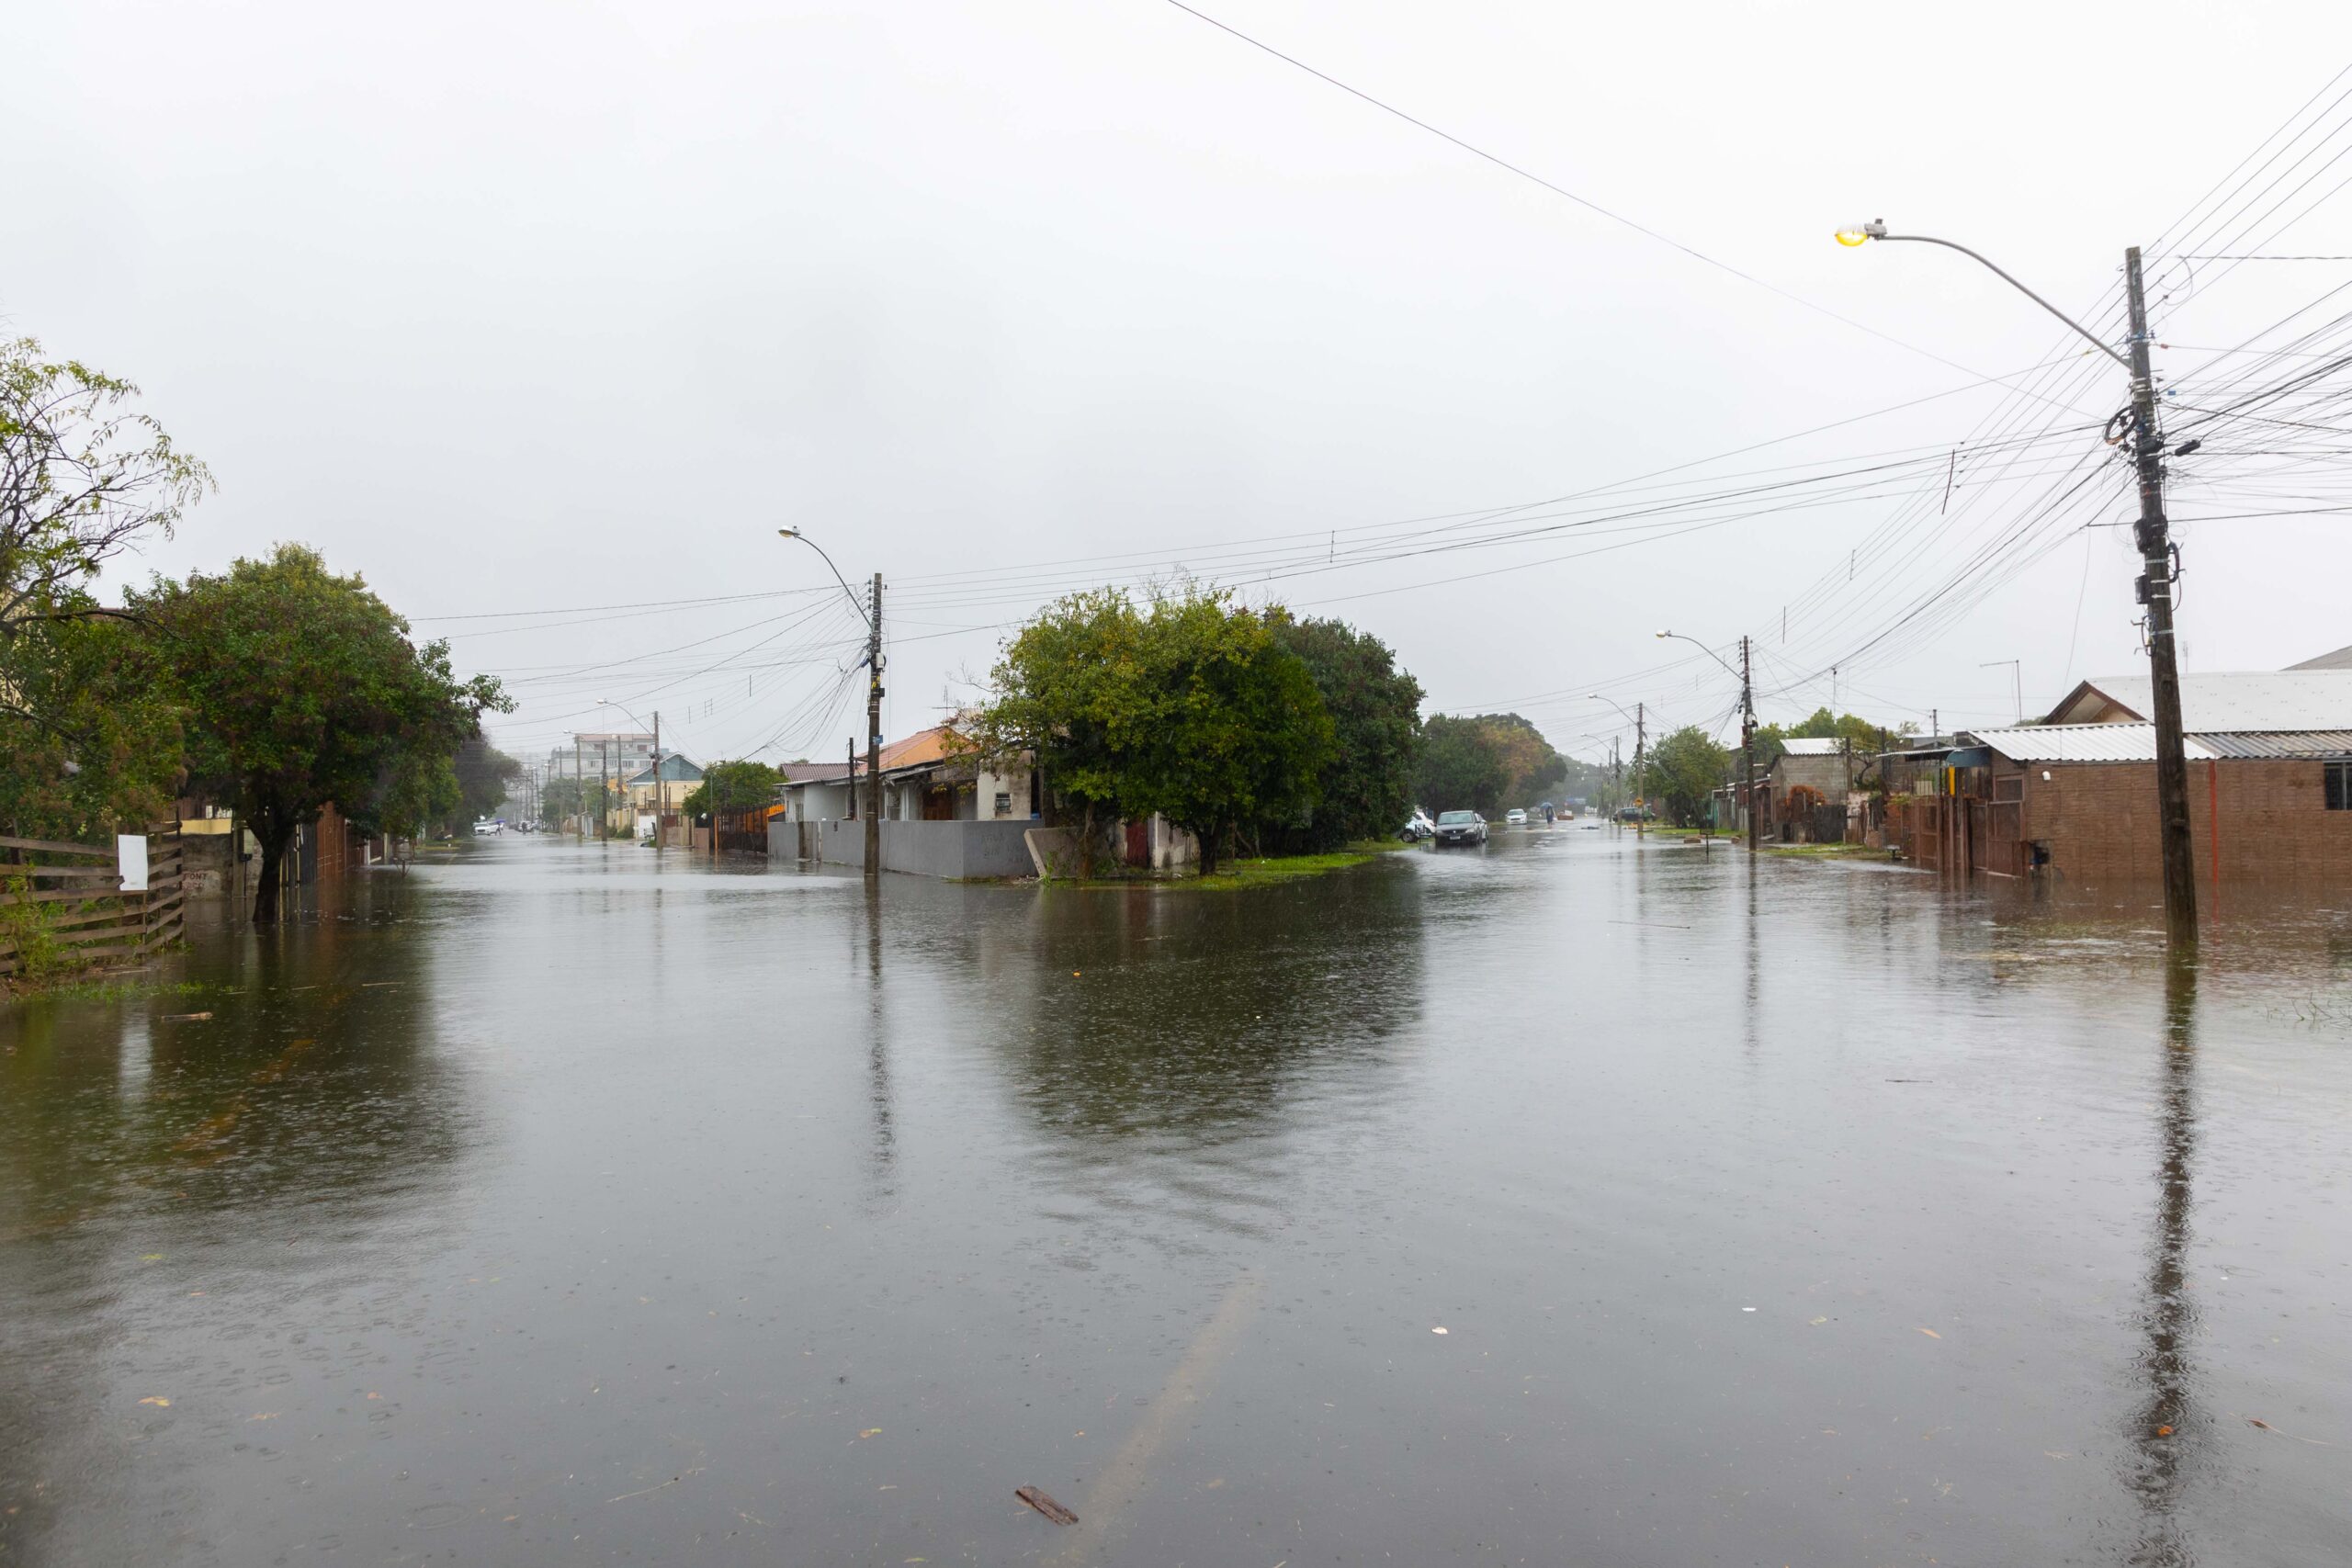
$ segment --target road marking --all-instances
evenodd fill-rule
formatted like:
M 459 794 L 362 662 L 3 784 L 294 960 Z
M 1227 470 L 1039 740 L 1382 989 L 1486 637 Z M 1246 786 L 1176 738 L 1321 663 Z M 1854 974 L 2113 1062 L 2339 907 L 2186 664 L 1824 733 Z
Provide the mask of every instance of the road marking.
M 1069 1528 L 1072 1540 L 1050 1562 L 1074 1565 L 1092 1556 L 1126 1509 L 1148 1490 L 1150 1469 L 1180 1419 L 1185 1419 L 1203 1398 L 1215 1370 L 1228 1356 L 1236 1338 L 1261 1303 L 1263 1284 L 1253 1276 L 1237 1280 L 1164 1383 L 1140 1422 L 1098 1477 L 1080 1512 L 1080 1522 Z

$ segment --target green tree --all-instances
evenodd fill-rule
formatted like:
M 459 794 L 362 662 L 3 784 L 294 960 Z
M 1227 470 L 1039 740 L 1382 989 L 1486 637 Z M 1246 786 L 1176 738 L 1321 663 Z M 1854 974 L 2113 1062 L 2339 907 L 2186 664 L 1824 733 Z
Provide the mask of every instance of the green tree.
M 1130 817 L 1159 812 L 1199 841 L 1201 874 L 1212 874 L 1227 840 L 1243 826 L 1295 827 L 1317 801 L 1317 780 L 1337 749 L 1334 727 L 1306 661 L 1278 643 L 1269 617 L 1236 604 L 1223 592 L 1189 590 L 1181 595 L 1156 599 L 1145 627 L 1142 686 L 1149 719 L 1125 769 L 1122 803 Z
M 1544 791 L 1566 781 L 1568 761 L 1553 748 L 1533 723 L 1515 713 L 1480 716 L 1473 721 L 1487 730 L 1503 764 L 1504 775 L 1498 806 L 1529 806 Z
M 184 585 L 159 580 L 132 604 L 154 629 L 188 717 L 189 772 L 219 797 L 232 799 L 262 847 L 254 919 L 273 920 L 283 858 L 298 829 L 331 803 L 362 828 L 410 829 L 458 799 L 453 761 L 462 744 L 478 737 L 481 713 L 512 709 L 496 680 L 482 675 L 462 682 L 452 673 L 446 643 L 412 644 L 408 626 L 356 577 L 334 576 L 316 552 L 284 544 L 266 560 L 240 559 L 223 575 L 193 574 Z
M 1420 686 L 1411 675 L 1396 667 L 1393 651 L 1381 639 L 1333 619 L 1293 621 L 1282 616 L 1272 621 L 1278 644 L 1304 660 L 1334 726 L 1336 744 L 1317 782 L 1319 799 L 1307 827 L 1290 837 L 1294 848 L 1309 852 L 1332 849 L 1350 840 L 1393 834 L 1409 813 L 1421 739 Z
M 489 817 L 507 798 L 511 784 L 523 773 L 523 764 L 478 736 L 461 742 L 450 762 L 458 797 L 456 807 L 439 817 L 459 830 L 469 830 L 472 823 Z
M 775 804 L 782 776 L 777 768 L 754 761 L 724 761 L 713 762 L 705 772 L 704 780 L 684 798 L 681 808 L 687 815 L 744 812 Z
M 1098 810 L 1131 818 L 1160 813 L 1199 839 L 1204 874 L 1213 871 L 1227 838 L 1241 826 L 1295 826 L 1316 801 L 1317 782 L 1335 746 L 1332 724 L 1305 661 L 1277 643 L 1271 617 L 1234 604 L 1225 593 L 1194 590 L 1154 598 L 1147 614 L 1120 590 L 1102 590 L 1069 596 L 1049 608 L 1008 642 L 992 674 L 990 698 L 961 726 L 965 742 L 982 756 L 1033 755 L 1057 797 L 1082 814 L 1081 853 L 1091 858 Z
M 1495 812 L 1510 778 L 1504 750 L 1491 728 L 1481 720 L 1438 714 L 1424 723 L 1420 754 L 1414 777 L 1414 792 L 1421 807 L 1433 813 L 1454 809 L 1474 809 L 1489 815 Z
M 166 814 L 178 774 L 178 720 L 156 679 L 148 649 L 126 614 L 99 604 L 88 587 L 105 562 L 155 535 L 167 536 L 183 512 L 211 487 L 204 465 L 178 451 L 156 421 L 135 409 L 136 386 L 72 360 L 51 361 L 30 338 L 0 342 L 0 819 L 20 835 L 79 840 Z
M 1706 822 L 1713 792 L 1726 780 L 1735 754 L 1716 743 L 1706 732 L 1692 725 L 1666 735 L 1653 749 L 1647 761 L 1647 785 L 1655 801 L 1664 804 L 1664 815 L 1676 823 L 1688 826 Z
M 581 813 L 583 802 L 583 791 L 581 780 L 569 777 L 553 777 L 547 781 L 540 790 L 540 807 L 543 818 L 552 823 L 560 823 L 566 818 Z
M 1111 589 L 1069 594 L 1046 609 L 1004 645 L 990 677 L 990 698 L 959 726 L 964 742 L 978 754 L 1002 759 L 1029 753 L 1060 803 L 1079 813 L 1081 871 L 1091 873 L 1097 810 L 1118 811 L 1126 781 L 1126 760 L 1139 747 L 1151 718 L 1143 672 L 1144 617 L 1125 592 Z

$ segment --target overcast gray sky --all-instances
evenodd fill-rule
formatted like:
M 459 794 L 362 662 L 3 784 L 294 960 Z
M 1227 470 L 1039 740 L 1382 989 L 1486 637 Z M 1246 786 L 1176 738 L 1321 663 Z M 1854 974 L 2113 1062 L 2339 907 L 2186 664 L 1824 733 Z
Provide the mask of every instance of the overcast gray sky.
M 2111 319 L 2125 244 L 2156 246 L 2157 363 L 2184 403 L 2252 363 L 2256 386 L 2299 362 L 2222 354 L 2305 306 L 2299 331 L 2352 309 L 2352 262 L 2184 263 L 2176 253 L 2352 255 L 2352 17 L 2342 5 L 1470 6 L 1204 0 L 1210 15 L 1720 264 L 1637 232 L 1387 115 L 1159 0 L 704 6 L 19 4 L 0 126 L 11 231 L 0 265 L 0 325 L 141 381 L 148 408 L 218 471 L 221 491 L 142 564 L 172 573 L 306 540 L 524 699 L 500 742 L 536 756 L 615 700 L 695 755 L 837 756 L 861 725 L 837 702 L 856 626 L 816 556 L 773 531 L 804 525 L 852 578 L 889 581 L 891 735 L 927 724 L 988 667 L 1003 628 L 1062 589 L 1180 568 L 1375 630 L 1445 709 L 1521 708 L 1566 750 L 1596 756 L 1621 721 L 1590 690 L 1680 722 L 1721 723 L 1735 694 L 1721 669 L 1655 628 L 1757 642 L 1765 717 L 1795 716 L 1829 699 L 1887 721 L 2005 719 L 2017 658 L 2031 713 L 2086 674 L 2138 669 L 2127 529 L 2128 492 L 2094 429 L 2126 396 L 2121 374 L 1964 257 L 1922 246 L 1837 247 L 1830 231 L 1862 216 L 1974 244 L 2067 309 Z M 2313 513 L 2185 525 L 2187 667 L 2272 668 L 2351 641 L 2352 524 Z M 2184 517 L 2346 503 L 2298 442 L 2185 459 L 2173 506 Z M 2231 175 L 2315 93 L 2300 141 Z M 1678 490 L 1600 491 L 1672 468 Z M 2227 175 L 2263 203 L 2230 222 Z M 1702 496 L 1799 479 L 1736 505 Z

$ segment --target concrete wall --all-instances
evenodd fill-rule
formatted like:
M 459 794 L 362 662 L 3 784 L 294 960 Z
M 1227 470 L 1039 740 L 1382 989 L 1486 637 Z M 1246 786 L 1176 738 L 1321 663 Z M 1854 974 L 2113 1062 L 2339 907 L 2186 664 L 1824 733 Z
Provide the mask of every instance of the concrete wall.
M 2324 769 L 2320 761 L 2226 761 L 2188 762 L 2193 859 L 2199 887 L 2214 885 L 2218 842 L 2220 884 L 2317 884 L 2352 889 L 2352 811 L 2324 809 Z M 2162 878 L 2154 763 L 2072 764 L 2025 763 L 2022 838 L 2049 844 L 2052 870 L 2075 884 Z
M 1025 818 L 995 822 L 883 819 L 879 840 L 884 870 L 945 878 L 1026 877 L 1035 873 L 1023 836 L 1031 825 Z M 854 868 L 864 867 L 865 822 L 832 819 L 791 823 L 779 818 L 769 823 L 769 853 L 771 860 L 810 860 Z

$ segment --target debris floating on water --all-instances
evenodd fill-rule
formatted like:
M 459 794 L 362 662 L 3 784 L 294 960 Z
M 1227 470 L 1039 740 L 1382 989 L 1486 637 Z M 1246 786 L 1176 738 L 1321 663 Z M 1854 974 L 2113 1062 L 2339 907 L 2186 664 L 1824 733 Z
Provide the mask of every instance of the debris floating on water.
M 1034 1485 L 1016 1488 L 1016 1497 L 1057 1525 L 1066 1526 L 1077 1523 L 1079 1517 Z

